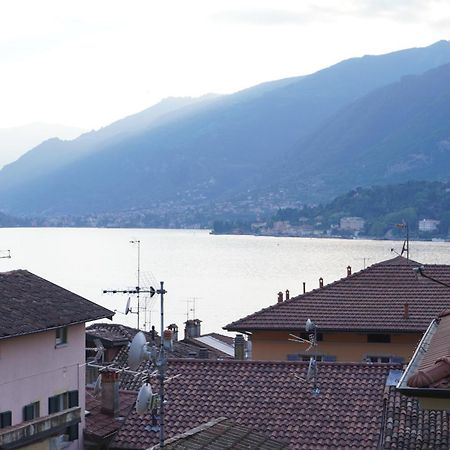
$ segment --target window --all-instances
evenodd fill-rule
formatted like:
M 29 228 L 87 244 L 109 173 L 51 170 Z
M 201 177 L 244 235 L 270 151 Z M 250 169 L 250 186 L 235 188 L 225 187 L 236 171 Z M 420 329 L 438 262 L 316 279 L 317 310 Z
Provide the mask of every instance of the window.
M 48 413 L 51 414 L 59 412 L 72 407 L 78 406 L 78 390 L 68 391 L 61 394 L 49 397 L 48 402 Z
M 0 429 L 3 428 L 10 426 L 11 426 L 12 422 L 12 415 L 11 411 L 8 411 L 0 413 Z
M 391 341 L 391 336 L 388 334 L 368 334 L 367 337 L 367 342 L 370 343 L 390 343 Z
M 67 344 L 67 327 L 63 327 L 56 329 L 56 336 L 55 341 L 56 347 L 61 346 Z
M 365 358 L 366 362 L 375 363 L 403 363 L 404 361 L 405 360 L 401 357 L 393 356 L 370 355 L 369 355 Z
M 23 407 L 23 421 L 27 421 L 32 420 L 39 417 L 40 415 L 40 402 L 38 401 L 27 405 Z

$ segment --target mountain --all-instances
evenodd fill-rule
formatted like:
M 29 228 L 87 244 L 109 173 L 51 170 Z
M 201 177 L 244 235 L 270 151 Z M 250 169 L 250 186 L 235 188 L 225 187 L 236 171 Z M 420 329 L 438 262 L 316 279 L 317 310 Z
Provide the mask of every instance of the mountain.
M 85 130 L 79 128 L 55 124 L 39 123 L 33 123 L 31 124 L 8 128 L 0 128 L 0 168 L 5 165 L 10 163 L 16 160 L 31 148 L 50 138 L 57 137 L 61 139 L 73 139 L 82 134 Z
M 162 112 L 156 111 L 163 105 L 157 105 L 147 111 L 98 131 L 90 133 L 68 143 L 48 141 L 0 171 L 0 209 L 18 214 L 84 214 L 157 208 L 166 215 L 175 209 L 201 209 L 210 202 L 227 202 L 236 197 L 245 198 L 248 192 L 264 192 L 271 185 L 279 187 L 275 182 L 286 179 L 291 181 L 286 185 L 296 196 L 295 172 L 303 163 L 302 171 L 313 163 L 318 171 L 323 169 L 315 159 L 317 155 L 312 151 L 314 138 L 319 139 L 322 127 L 334 120 L 347 108 L 376 89 L 399 81 L 406 75 L 416 75 L 450 62 L 450 42 L 442 41 L 428 47 L 405 50 L 384 55 L 350 59 L 310 75 L 267 83 L 227 96 L 207 98 Z M 141 119 L 145 114 L 150 114 L 151 120 Z
M 403 77 L 400 81 L 378 89 L 345 107 L 321 126 L 319 130 L 300 143 L 300 151 L 292 152 L 288 167 L 283 166 L 285 186 L 291 183 L 291 189 L 301 195 L 305 185 L 319 194 L 316 199 L 328 198 L 353 187 L 403 182 L 409 180 L 437 180 L 446 181 L 450 179 L 450 63 L 431 70 L 421 75 L 411 75 Z M 301 179 L 301 186 L 296 182 Z
M 448 239 L 450 232 L 450 183 L 419 181 L 410 181 L 405 183 L 393 184 L 381 186 L 359 187 L 336 198 L 327 204 L 309 208 L 296 209 L 292 208 L 278 210 L 271 222 L 288 221 L 292 226 L 307 225 L 324 232 L 330 230 L 340 235 L 345 233 L 339 229 L 339 220 L 344 217 L 362 217 L 365 221 L 365 229 L 361 234 L 373 237 L 386 237 L 387 234 L 391 236 L 404 237 L 406 231 L 397 224 L 408 223 L 411 238 L 429 238 L 433 235 Z M 419 226 L 419 220 L 430 219 L 436 221 L 436 229 L 432 231 L 420 231 Z

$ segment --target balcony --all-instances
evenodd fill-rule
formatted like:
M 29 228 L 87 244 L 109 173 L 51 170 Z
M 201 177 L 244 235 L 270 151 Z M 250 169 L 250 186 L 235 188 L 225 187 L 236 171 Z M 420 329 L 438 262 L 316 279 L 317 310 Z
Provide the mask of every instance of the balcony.
M 48 439 L 55 436 L 64 434 L 68 427 L 78 424 L 81 420 L 81 407 L 74 407 L 63 411 L 41 417 L 13 426 L 2 429 L 0 429 L 0 450 L 6 450 L 18 448 Z

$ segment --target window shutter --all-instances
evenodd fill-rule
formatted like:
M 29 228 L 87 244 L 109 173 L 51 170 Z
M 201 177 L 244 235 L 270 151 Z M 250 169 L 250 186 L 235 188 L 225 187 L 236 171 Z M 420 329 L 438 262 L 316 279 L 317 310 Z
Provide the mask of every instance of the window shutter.
M 33 409 L 32 405 L 27 405 L 23 407 L 23 419 L 24 421 L 28 421 L 33 419 Z
M 290 361 L 299 361 L 300 359 L 300 355 L 298 354 L 288 354 L 287 356 L 287 360 Z
M 69 403 L 68 407 L 70 408 L 74 407 L 79 406 L 79 395 L 77 390 L 73 390 L 75 391 L 69 391 L 68 393 L 69 399 Z
M 336 356 L 328 355 L 324 355 L 322 358 L 323 361 L 326 362 L 335 362 L 336 360 Z
M 65 434 L 69 435 L 68 436 L 68 440 L 71 441 L 77 440 L 79 436 L 78 433 L 78 424 L 75 424 L 68 427 L 67 428 Z
M 56 396 L 50 397 L 49 396 L 48 403 L 48 410 L 49 414 L 55 413 L 60 411 L 60 404 L 59 397 L 57 394 Z
M 402 363 L 404 362 L 404 358 L 402 357 L 393 356 L 391 359 L 391 362 L 394 363 Z
M 0 428 L 4 428 L 12 425 L 12 415 L 11 411 L 7 411 L 0 414 Z

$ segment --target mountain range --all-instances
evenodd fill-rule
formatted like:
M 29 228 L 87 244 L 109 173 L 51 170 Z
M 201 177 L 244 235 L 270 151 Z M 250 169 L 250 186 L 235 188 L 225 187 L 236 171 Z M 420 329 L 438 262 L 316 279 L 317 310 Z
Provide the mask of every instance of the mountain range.
M 414 179 L 447 180 L 450 152 L 450 42 L 440 41 L 428 47 L 403 50 L 388 54 L 350 59 L 310 75 L 269 82 L 226 96 L 210 95 L 199 98 L 170 98 L 144 111 L 70 141 L 52 139 L 42 143 L 0 171 L 0 210 L 20 215 L 77 215 L 152 210 L 167 214 L 190 211 L 230 214 L 240 205 L 248 212 L 261 213 L 293 202 L 311 203 L 330 199 L 353 187 Z

